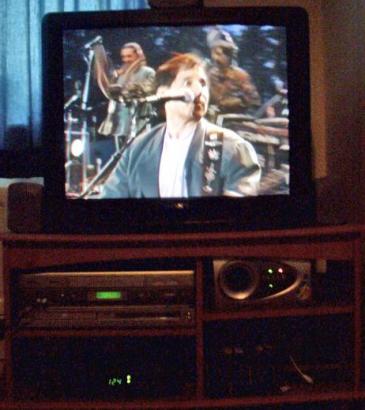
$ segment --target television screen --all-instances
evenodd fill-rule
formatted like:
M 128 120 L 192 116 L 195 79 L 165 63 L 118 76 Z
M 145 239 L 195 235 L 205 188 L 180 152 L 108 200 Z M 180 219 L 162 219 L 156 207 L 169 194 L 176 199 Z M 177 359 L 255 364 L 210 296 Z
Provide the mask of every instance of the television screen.
M 46 17 L 44 26 L 45 56 L 45 136 L 46 158 L 52 170 L 45 178 L 46 196 L 51 197 L 54 209 L 75 213 L 76 219 L 82 219 L 83 212 L 108 212 L 108 221 L 117 220 L 121 212 L 131 226 L 148 227 L 150 217 L 157 226 L 165 226 L 166 219 L 173 222 L 209 224 L 238 217 L 241 224 L 254 227 L 261 217 L 275 225 L 271 215 L 275 214 L 278 222 L 285 206 L 293 221 L 299 203 L 305 220 L 312 221 L 313 198 L 312 193 L 309 107 L 308 31 L 306 14 L 302 9 L 288 8 L 197 9 L 187 10 L 183 17 L 180 9 L 168 9 L 163 15 L 154 10 L 129 12 L 51 14 Z
M 234 195 L 289 194 L 289 155 L 290 151 L 286 43 L 286 28 L 281 26 L 234 24 L 211 25 L 181 26 L 171 25 L 85 30 L 64 30 L 63 40 L 65 140 L 66 150 L 65 163 L 66 173 L 65 187 L 67 198 L 78 198 L 81 193 L 86 198 L 133 197 L 186 197 L 208 195 Z M 204 148 L 189 152 L 193 144 L 188 133 L 204 147 L 205 135 L 198 130 L 202 128 L 223 131 L 222 145 L 208 146 L 206 155 L 222 155 L 223 163 L 206 158 L 201 165 L 203 172 L 215 166 L 214 171 L 223 175 L 216 182 L 217 188 L 209 190 L 203 175 L 193 175 L 190 185 L 186 179 L 189 172 L 187 161 L 191 157 L 194 162 L 204 155 Z M 203 86 L 194 84 L 188 85 L 178 79 L 171 84 L 156 84 L 160 73 L 169 62 L 181 65 L 180 73 L 193 81 L 204 82 Z M 110 163 L 111 177 L 105 176 L 89 187 L 92 178 L 100 173 L 113 155 L 122 150 L 119 161 L 124 165 Z M 199 118 L 188 118 L 187 125 L 181 125 L 181 119 L 191 115 L 199 104 L 203 105 Z M 229 153 L 225 154 L 226 149 L 239 149 L 242 156 L 241 161 Z M 133 170 L 122 176 L 122 166 L 134 166 Z M 151 139 L 161 138 L 155 148 L 145 139 Z M 189 140 L 185 143 L 180 141 L 180 135 Z M 191 54 L 200 58 L 189 60 Z M 234 140 L 229 148 L 229 136 Z M 223 182 L 223 176 L 232 181 Z M 270 176 L 270 188 L 266 183 Z M 169 181 L 171 175 L 176 175 L 173 180 Z M 246 164 L 249 160 L 252 171 Z M 149 150 L 156 148 L 152 155 Z M 90 81 L 84 81 L 90 75 Z

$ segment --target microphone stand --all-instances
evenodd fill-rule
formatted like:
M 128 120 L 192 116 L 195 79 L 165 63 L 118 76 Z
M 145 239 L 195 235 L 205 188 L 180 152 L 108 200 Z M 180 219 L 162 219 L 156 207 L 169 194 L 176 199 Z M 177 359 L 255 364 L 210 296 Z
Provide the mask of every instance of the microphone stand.
M 92 189 L 107 177 L 117 164 L 124 152 L 132 143 L 136 137 L 130 138 L 121 148 L 114 153 L 100 171 L 90 182 L 81 194 L 76 198 L 79 199 L 85 198 L 89 194 Z
M 82 125 L 81 128 L 81 139 L 83 143 L 84 148 L 82 166 L 82 175 L 83 181 L 82 186 L 87 180 L 87 174 L 88 166 L 90 162 L 90 141 L 88 129 L 87 113 L 89 109 L 88 105 L 89 93 L 90 89 L 91 71 L 92 62 L 95 54 L 94 50 L 91 47 L 89 50 L 88 57 L 84 57 L 87 67 L 84 85 L 81 98 Z
M 93 178 L 81 194 L 76 198 L 81 199 L 86 197 L 91 191 L 94 187 L 107 178 L 118 162 L 125 151 L 134 141 L 141 132 L 136 132 L 136 107 L 138 103 L 136 100 L 131 100 L 134 107 L 132 118 L 132 122 L 131 131 L 128 140 L 123 144 L 121 148 L 116 151 L 110 158 L 107 163 L 103 166 L 99 173 Z

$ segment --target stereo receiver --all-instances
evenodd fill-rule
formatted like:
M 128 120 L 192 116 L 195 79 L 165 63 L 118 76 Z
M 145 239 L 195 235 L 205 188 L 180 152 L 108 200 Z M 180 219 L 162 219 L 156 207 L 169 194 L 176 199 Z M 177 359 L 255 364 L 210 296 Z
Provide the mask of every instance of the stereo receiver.
M 167 270 L 165 271 L 129 271 L 85 272 L 59 272 L 25 273 L 20 276 L 19 280 L 20 302 L 20 325 L 26 327 L 56 328 L 119 327 L 178 326 L 192 326 L 194 322 L 194 270 Z

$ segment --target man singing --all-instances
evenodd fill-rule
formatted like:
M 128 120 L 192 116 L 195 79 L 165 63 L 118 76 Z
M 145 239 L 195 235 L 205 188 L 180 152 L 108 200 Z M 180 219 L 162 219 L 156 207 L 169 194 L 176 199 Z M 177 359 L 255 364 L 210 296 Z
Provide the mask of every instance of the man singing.
M 256 195 L 261 172 L 255 151 L 251 144 L 232 131 L 215 125 L 207 121 L 204 117 L 207 111 L 209 99 L 208 77 L 202 60 L 193 54 L 180 54 L 163 63 L 156 72 L 157 94 L 166 99 L 165 106 L 166 122 L 157 126 L 139 137 L 126 149 L 117 165 L 104 185 L 101 194 L 105 198 L 118 198 L 122 197 L 139 198 L 177 198 L 226 195 L 233 196 L 247 196 Z M 168 96 L 177 96 L 181 94 L 181 101 L 173 97 L 168 101 Z

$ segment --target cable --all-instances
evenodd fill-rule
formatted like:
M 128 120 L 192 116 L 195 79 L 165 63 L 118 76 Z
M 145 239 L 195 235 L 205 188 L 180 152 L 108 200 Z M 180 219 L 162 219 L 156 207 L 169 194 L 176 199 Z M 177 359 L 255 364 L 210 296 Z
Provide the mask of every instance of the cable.
M 298 365 L 297 364 L 294 359 L 290 354 L 289 356 L 290 360 L 292 363 L 295 369 L 303 379 L 305 381 L 309 384 L 313 384 L 314 382 L 313 378 L 306 374 L 302 372 Z

